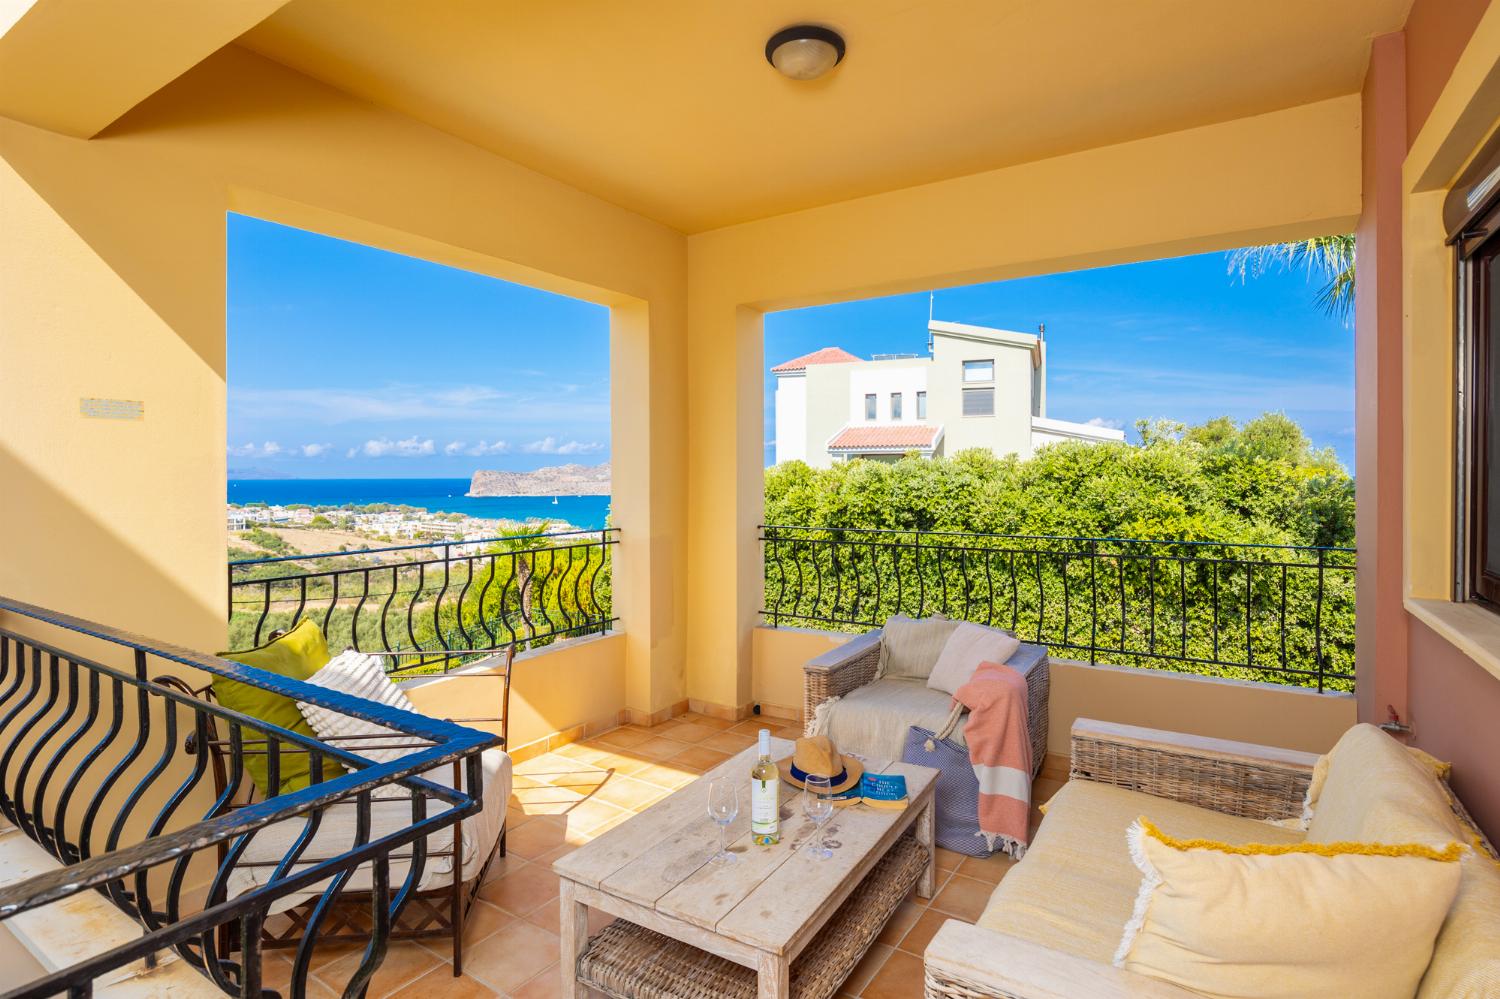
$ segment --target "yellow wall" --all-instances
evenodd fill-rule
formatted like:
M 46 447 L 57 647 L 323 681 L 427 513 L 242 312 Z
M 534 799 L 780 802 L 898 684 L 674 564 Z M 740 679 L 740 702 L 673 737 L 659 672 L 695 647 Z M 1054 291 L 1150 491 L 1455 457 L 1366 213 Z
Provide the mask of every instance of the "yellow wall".
M 689 497 L 688 694 L 697 700 L 739 707 L 752 695 L 751 634 L 762 597 L 756 528 L 762 511 L 762 313 L 766 310 L 1184 254 L 1352 228 L 1360 210 L 1360 97 L 1353 95 L 1273 113 L 1164 135 L 818 208 L 691 236 L 689 247 Z
M 560 732 L 577 739 L 585 730 L 599 731 L 617 724 L 625 696 L 624 636 L 617 634 L 573 640 L 518 655 L 513 664 L 509 745 L 513 752 Z M 422 714 L 455 720 L 500 717 L 503 686 L 492 670 L 477 670 L 460 675 L 412 679 L 401 686 Z M 472 727 L 499 734 L 499 725 L 475 722 Z
M 1068 755 L 1070 726 L 1081 717 L 1313 752 L 1325 752 L 1356 720 L 1356 704 L 1353 695 L 1329 694 L 1271 684 L 1241 682 L 1192 675 L 1053 659 L 1051 663 L 1048 752 Z M 803 663 L 852 637 L 848 634 L 759 627 L 754 634 L 754 690 L 762 704 L 801 706 Z
M 0 479 L 0 592 L 199 649 L 218 649 L 224 639 L 225 315 L 225 213 L 235 210 L 611 305 L 612 375 L 631 390 L 614 392 L 615 524 L 621 528 L 616 591 L 623 620 L 626 692 L 633 706 L 650 711 L 683 698 L 683 521 L 685 244 L 681 235 L 414 121 L 350 98 L 232 46 L 207 60 L 88 142 L 0 117 Z M 143 400 L 145 420 L 125 422 L 80 419 L 79 398 L 94 396 Z

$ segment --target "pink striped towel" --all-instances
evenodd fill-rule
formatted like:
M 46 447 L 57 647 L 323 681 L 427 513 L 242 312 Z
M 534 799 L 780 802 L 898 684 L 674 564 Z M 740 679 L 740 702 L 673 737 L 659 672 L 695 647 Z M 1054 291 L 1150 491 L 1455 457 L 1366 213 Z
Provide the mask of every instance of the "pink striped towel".
M 980 832 L 992 852 L 997 848 L 1018 860 L 1022 858 L 1029 843 L 1029 826 L 1032 762 L 1027 710 L 1028 692 L 1025 676 L 1009 666 L 988 662 L 982 663 L 969 681 L 958 689 L 953 699 L 971 712 L 964 732 L 972 766 L 979 783 L 978 818 Z

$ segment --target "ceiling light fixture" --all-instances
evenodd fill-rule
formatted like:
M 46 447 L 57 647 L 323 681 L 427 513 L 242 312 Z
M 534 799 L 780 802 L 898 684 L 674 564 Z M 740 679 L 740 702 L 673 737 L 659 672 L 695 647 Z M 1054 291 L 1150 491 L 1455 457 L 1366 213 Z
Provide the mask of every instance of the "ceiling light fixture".
M 774 34 L 767 42 L 765 52 L 768 62 L 786 77 L 796 80 L 811 80 L 820 77 L 840 63 L 845 53 L 845 41 L 837 32 L 821 26 L 804 24 L 788 27 Z

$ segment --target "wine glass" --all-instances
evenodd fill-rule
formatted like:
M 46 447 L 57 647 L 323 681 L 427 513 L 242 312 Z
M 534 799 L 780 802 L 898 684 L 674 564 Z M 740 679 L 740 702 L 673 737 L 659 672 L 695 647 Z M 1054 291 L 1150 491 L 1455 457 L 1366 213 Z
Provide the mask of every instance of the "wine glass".
M 806 849 L 819 859 L 830 859 L 833 853 L 825 844 L 823 826 L 831 818 L 834 808 L 832 799 L 831 781 L 829 777 L 809 774 L 804 783 L 804 792 L 802 805 L 804 814 L 815 826 L 814 836 L 809 842 Z
M 710 859 L 714 863 L 720 865 L 729 865 L 737 862 L 737 856 L 728 850 L 728 831 L 738 814 L 738 781 L 728 776 L 716 778 L 710 782 L 707 810 L 710 818 L 719 825 L 719 849 Z

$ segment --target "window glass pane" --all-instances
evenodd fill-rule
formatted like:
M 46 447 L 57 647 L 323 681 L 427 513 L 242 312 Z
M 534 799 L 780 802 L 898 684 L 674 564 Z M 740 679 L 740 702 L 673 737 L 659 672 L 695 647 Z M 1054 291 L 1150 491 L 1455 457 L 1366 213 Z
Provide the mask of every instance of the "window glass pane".
M 916 392 L 916 415 L 917 419 L 926 419 L 927 413 L 927 393 L 923 391 Z
M 994 360 L 971 360 L 963 362 L 963 381 L 968 382 L 979 382 L 992 381 L 994 377 Z
M 1500 307 L 1500 254 L 1482 261 L 1483 277 L 1489 294 L 1484 316 L 1478 317 L 1481 325 L 1476 335 L 1482 338 L 1486 369 L 1477 373 L 1483 380 L 1479 387 L 1481 398 L 1478 402 L 1477 414 L 1483 421 L 1484 453 L 1481 457 L 1481 466 L 1474 471 L 1485 476 L 1483 523 L 1481 528 L 1483 572 L 1500 577 L 1500 362 Z
M 994 388 L 965 388 L 962 392 L 962 411 L 964 416 L 992 416 L 994 412 Z
M 890 403 L 890 419 L 894 420 L 898 420 L 902 419 L 902 393 L 892 393 Z
M 865 397 L 865 420 L 872 420 L 876 419 L 877 406 L 876 399 L 876 395 L 868 393 Z

